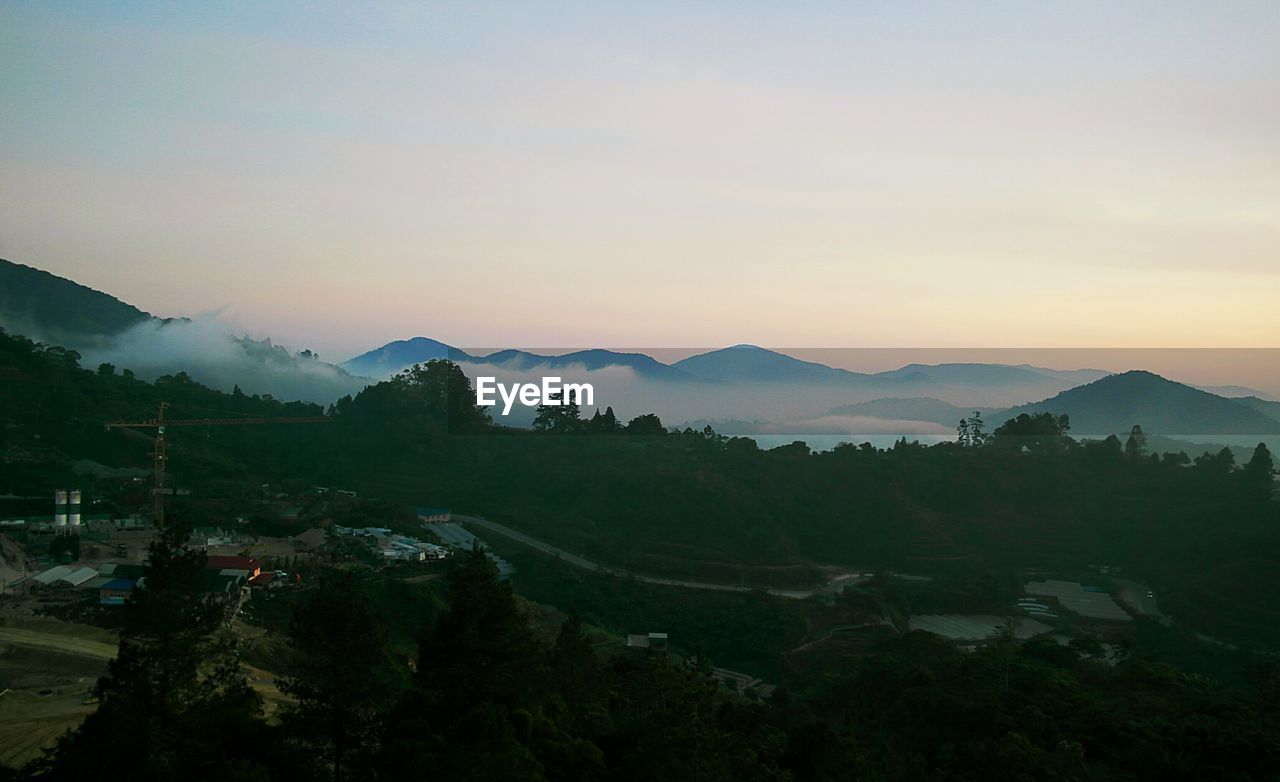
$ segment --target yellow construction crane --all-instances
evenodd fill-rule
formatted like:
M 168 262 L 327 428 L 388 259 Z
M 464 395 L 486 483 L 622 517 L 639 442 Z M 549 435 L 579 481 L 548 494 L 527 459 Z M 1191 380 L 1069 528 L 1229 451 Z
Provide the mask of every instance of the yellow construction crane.
M 259 417 L 218 419 L 212 418 L 184 419 L 174 419 L 166 420 L 166 410 L 170 405 L 166 402 L 160 402 L 156 418 L 140 421 L 114 421 L 104 424 L 107 430 L 122 428 L 150 428 L 156 430 L 154 457 L 154 516 L 157 525 L 163 525 L 164 519 L 165 476 L 166 466 L 165 435 L 166 428 L 172 426 L 275 424 L 327 423 L 333 420 L 324 416 L 260 418 Z

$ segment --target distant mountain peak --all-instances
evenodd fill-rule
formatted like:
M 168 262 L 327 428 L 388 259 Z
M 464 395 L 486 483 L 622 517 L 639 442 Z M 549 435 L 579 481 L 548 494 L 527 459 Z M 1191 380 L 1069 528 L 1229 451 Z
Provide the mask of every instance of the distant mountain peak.
M 1016 407 L 994 414 L 999 422 L 1025 412 L 1031 414 L 1046 412 L 1070 416 L 1072 432 L 1085 435 L 1104 435 L 1124 432 L 1136 424 L 1150 433 L 1169 435 L 1280 435 L 1280 422 L 1245 404 L 1171 380 L 1148 370 L 1136 369 L 1107 376 L 1087 384 L 1070 389 L 1042 401 Z
M 434 359 L 448 359 L 460 361 L 470 358 L 466 353 L 437 340 L 422 336 L 417 336 L 409 338 L 396 340 L 347 360 L 339 366 L 354 375 L 375 378 L 385 378 L 415 364 L 422 364 Z
M 1118 373 L 1114 373 L 1107 378 L 1101 380 L 1124 378 L 1137 378 L 1152 379 L 1170 383 L 1175 382 L 1156 373 L 1143 369 L 1133 369 Z
M 752 345 L 741 344 L 691 356 L 671 365 L 698 377 L 719 381 L 774 382 L 829 382 L 860 377 L 860 374 L 814 362 L 806 361 L 775 351 Z

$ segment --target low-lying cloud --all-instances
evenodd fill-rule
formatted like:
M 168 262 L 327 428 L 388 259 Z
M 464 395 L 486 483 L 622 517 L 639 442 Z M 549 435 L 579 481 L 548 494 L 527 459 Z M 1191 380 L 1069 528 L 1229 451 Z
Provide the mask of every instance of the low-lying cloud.
M 500 384 L 539 383 L 544 376 L 560 377 L 563 383 L 589 383 L 593 386 L 595 406 L 582 409 L 587 419 L 598 409 L 612 408 L 621 423 L 641 414 L 656 413 L 667 426 L 684 426 L 695 422 L 698 428 L 709 423 L 719 432 L 737 434 L 911 435 L 953 435 L 954 429 L 930 422 L 845 415 L 825 415 L 835 403 L 852 401 L 848 391 L 806 384 L 743 385 L 724 383 L 666 382 L 640 376 L 629 367 L 618 366 L 590 369 L 583 365 L 552 366 L 546 363 L 536 364 L 524 359 L 502 364 L 463 361 L 460 365 L 474 385 L 476 377 L 495 377 Z M 501 416 L 501 406 L 487 408 L 497 423 L 518 427 L 530 426 L 536 411 L 516 404 L 508 416 Z
M 294 353 L 267 340 L 259 341 L 236 335 L 214 316 L 203 316 L 192 320 L 146 321 L 130 328 L 105 342 L 79 347 L 83 365 L 91 368 L 102 363 L 114 364 L 118 370 L 129 369 L 142 379 L 151 380 L 161 376 L 185 372 L 197 382 L 229 393 L 237 384 L 245 394 L 268 394 L 282 400 L 300 400 L 328 404 L 344 395 L 357 393 L 372 381 L 353 376 L 335 366 L 301 353 Z

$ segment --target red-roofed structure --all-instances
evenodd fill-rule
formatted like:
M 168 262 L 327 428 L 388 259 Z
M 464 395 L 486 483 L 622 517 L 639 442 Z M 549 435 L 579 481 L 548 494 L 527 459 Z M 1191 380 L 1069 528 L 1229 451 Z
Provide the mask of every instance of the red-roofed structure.
M 265 587 L 272 583 L 276 578 L 276 573 L 269 571 L 253 576 L 248 582 L 250 586 L 259 587 Z

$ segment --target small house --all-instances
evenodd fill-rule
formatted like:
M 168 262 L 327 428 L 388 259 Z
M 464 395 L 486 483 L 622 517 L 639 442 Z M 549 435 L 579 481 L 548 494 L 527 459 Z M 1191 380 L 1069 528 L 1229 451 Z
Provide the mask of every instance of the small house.
M 116 578 L 100 585 L 98 589 L 99 595 L 99 604 L 104 605 L 122 605 L 130 596 L 137 585 L 137 580 L 126 578 Z

